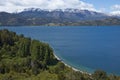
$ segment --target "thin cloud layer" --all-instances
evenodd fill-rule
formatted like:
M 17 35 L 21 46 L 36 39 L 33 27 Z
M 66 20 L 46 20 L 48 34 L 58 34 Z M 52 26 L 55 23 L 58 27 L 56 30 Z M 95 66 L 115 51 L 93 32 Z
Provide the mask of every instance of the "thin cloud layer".
M 113 10 L 117 10 L 118 11 L 119 10 L 120 12 L 120 5 L 116 4 L 117 5 L 114 5 L 110 8 Z
M 115 15 L 120 15 L 120 5 L 116 4 L 117 5 L 114 5 L 111 7 L 112 11 L 110 14 Z
M 19 11 L 24 9 L 25 8 L 32 8 L 30 7 L 45 9 L 62 9 L 69 8 L 84 9 L 91 10 L 96 11 L 96 10 L 92 4 L 86 3 L 82 1 L 78 0 L 0 0 L 0 11 L 4 11 L 13 12 L 17 10 Z

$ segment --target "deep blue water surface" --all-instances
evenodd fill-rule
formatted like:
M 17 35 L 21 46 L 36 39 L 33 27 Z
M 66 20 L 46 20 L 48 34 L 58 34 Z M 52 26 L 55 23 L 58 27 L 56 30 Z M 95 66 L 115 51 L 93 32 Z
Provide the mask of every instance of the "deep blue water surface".
M 59 57 L 65 62 L 70 65 L 78 69 L 83 71 L 92 72 L 97 69 L 101 69 L 107 71 L 108 73 L 112 73 L 119 74 L 120 76 L 120 26 L 105 27 L 88 27 L 90 26 L 82 27 L 28 27 L 24 26 L 26 27 L 3 27 L 5 28 L 9 29 L 9 30 L 17 32 L 19 34 L 23 34 L 28 37 L 46 42 L 50 44 L 54 49 L 55 54 Z M 4 29 L 3 28 L 2 26 L 0 29 Z

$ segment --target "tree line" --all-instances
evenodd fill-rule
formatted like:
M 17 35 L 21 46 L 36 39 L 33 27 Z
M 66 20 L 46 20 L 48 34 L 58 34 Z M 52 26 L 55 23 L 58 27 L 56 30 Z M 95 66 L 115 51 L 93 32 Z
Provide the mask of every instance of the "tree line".
M 9 31 L 6 29 L 2 30 L 0 30 L 0 80 L 120 80 L 120 78 L 119 76 L 111 75 L 107 75 L 106 72 L 102 71 L 98 71 L 98 70 L 94 72 L 94 73 L 90 75 L 85 73 L 82 73 L 78 71 L 74 71 L 73 69 L 66 66 L 60 61 L 57 60 L 54 55 L 53 52 L 52 48 L 49 45 L 49 44 L 41 42 L 37 40 L 32 40 L 31 38 L 27 38 L 23 36 L 25 35 L 18 35 L 14 32 Z

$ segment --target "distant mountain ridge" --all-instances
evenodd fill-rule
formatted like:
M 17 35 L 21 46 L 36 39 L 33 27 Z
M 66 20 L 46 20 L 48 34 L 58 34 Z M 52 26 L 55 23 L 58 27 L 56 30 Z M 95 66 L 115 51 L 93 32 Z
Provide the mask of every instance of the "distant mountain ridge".
M 65 10 L 59 9 L 51 10 L 36 8 L 27 8 L 29 9 L 25 9 L 21 12 L 11 13 L 4 12 L 0 12 L 0 25 L 3 26 L 15 26 L 13 25 L 17 26 L 15 25 L 19 26 L 23 26 L 25 25 L 32 26 L 47 25 L 51 23 L 57 25 L 55 24 L 60 24 L 64 25 L 66 23 L 75 23 L 79 22 L 79 24 L 82 20 L 82 22 L 84 21 L 85 25 L 86 23 L 85 22 L 88 21 L 93 21 L 94 24 L 95 20 L 104 20 L 102 19 L 108 20 L 110 17 L 110 19 L 120 18 L 120 17 L 116 16 L 118 17 L 114 16 L 110 16 L 106 14 L 98 12 L 86 10 L 72 9 L 73 8 L 63 9 Z M 106 26 L 108 24 L 107 22 Z M 112 24 L 115 25 L 117 24 Z M 118 20 L 120 19 L 116 19 Z M 84 25 L 84 24 L 81 24 L 83 25 Z M 90 23 L 91 25 L 91 22 Z
M 45 18 L 59 19 L 57 18 L 67 21 L 67 20 L 70 21 L 75 21 L 86 20 L 90 19 L 88 20 L 98 19 L 105 18 L 109 16 L 107 15 L 106 14 L 93 11 L 84 10 L 74 9 L 69 8 L 67 9 L 63 9 L 65 10 L 61 9 L 50 10 L 42 9 L 44 10 L 37 8 L 29 8 L 27 9 L 26 9 L 18 14 L 21 14 L 19 15 L 26 16 L 24 15 L 29 16 L 29 15 L 32 16 L 33 15 L 39 17 L 45 17 L 43 18 L 47 17 Z

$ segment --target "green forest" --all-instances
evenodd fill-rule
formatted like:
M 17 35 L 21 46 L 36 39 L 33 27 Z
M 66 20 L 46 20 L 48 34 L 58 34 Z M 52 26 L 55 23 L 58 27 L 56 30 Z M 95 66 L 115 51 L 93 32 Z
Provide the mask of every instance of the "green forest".
M 120 80 L 120 77 L 112 74 L 110 75 L 109 75 L 105 72 L 101 70 L 96 70 L 93 74 L 83 73 L 79 72 L 81 71 L 75 71 L 71 68 L 67 66 L 66 66 L 60 61 L 56 59 L 54 55 L 53 50 L 50 46 L 49 44 L 41 42 L 37 40 L 34 40 L 30 38 L 26 37 L 23 36 L 25 35 L 18 35 L 14 32 L 9 31 L 6 29 L 2 30 L 0 30 L 0 80 Z

